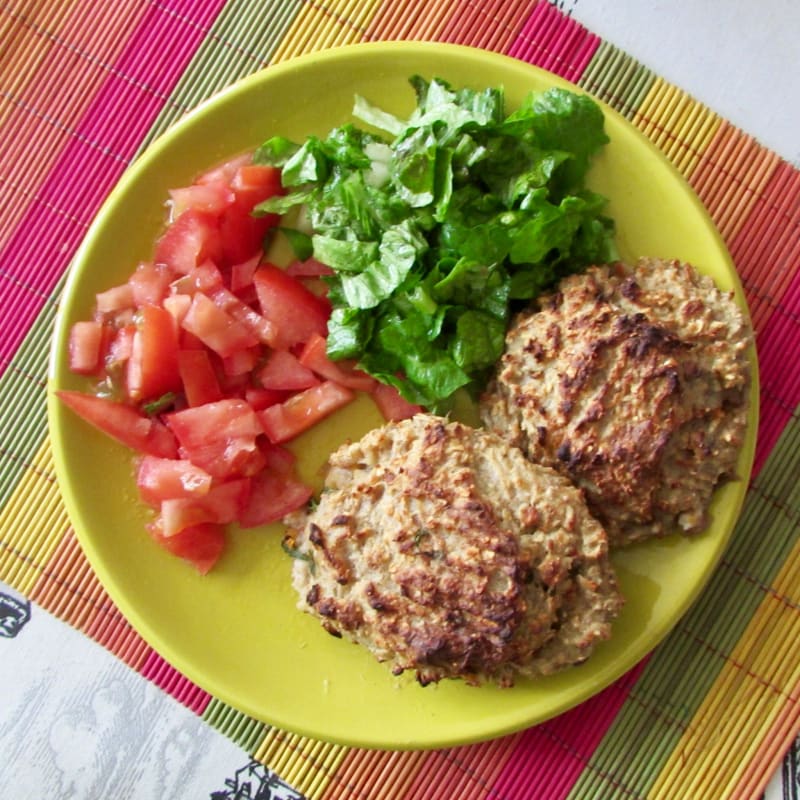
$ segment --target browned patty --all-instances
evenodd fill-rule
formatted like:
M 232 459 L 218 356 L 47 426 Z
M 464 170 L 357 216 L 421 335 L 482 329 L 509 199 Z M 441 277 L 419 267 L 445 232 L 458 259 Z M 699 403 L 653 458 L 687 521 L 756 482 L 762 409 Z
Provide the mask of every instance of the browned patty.
M 531 460 L 560 470 L 585 491 L 590 508 L 606 528 L 612 547 L 676 531 L 692 535 L 707 527 L 707 510 L 716 485 L 733 477 L 746 426 L 750 373 L 748 350 L 753 340 L 750 324 L 731 296 L 718 290 L 710 278 L 701 276 L 688 264 L 642 258 L 634 267 L 619 264 L 591 268 L 587 273 L 567 277 L 554 292 L 540 299 L 538 307 L 517 317 L 507 336 L 505 353 L 480 406 L 483 423 L 522 449 Z
M 292 575 L 302 609 L 318 618 L 329 632 L 364 645 L 396 674 L 413 669 L 422 685 L 446 677 L 511 685 L 516 675 L 542 675 L 585 660 L 598 642 L 606 638 L 622 603 L 608 556 L 607 538 L 601 526 L 589 514 L 581 494 L 558 472 L 533 464 L 498 436 L 432 415 L 421 414 L 403 422 L 387 425 L 334 452 L 317 508 L 288 518 L 290 544 L 299 551 Z

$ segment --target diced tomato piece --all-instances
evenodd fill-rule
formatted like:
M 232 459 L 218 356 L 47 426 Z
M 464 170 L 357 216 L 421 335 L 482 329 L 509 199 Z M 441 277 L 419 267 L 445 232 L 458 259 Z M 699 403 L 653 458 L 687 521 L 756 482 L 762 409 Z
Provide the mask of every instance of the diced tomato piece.
M 327 355 L 327 342 L 325 338 L 315 333 L 307 341 L 299 357 L 300 363 L 324 378 L 335 381 L 340 384 L 357 391 L 370 392 L 376 384 L 376 380 L 366 373 L 356 368 L 354 361 L 345 361 L 333 362 Z
M 178 325 L 182 322 L 191 304 L 191 298 L 189 295 L 175 294 L 164 298 L 162 305 L 171 315 L 175 320 Z
M 96 308 L 99 313 L 104 314 L 113 314 L 125 309 L 130 309 L 134 307 L 134 301 L 133 288 L 129 281 L 124 284 L 116 286 L 102 292 L 96 294 Z
M 258 372 L 257 380 L 265 389 L 284 390 L 302 390 L 317 385 L 320 381 L 312 371 L 301 363 L 289 350 L 275 350 L 269 353 L 263 366 Z
M 237 376 L 249 374 L 254 368 L 258 362 L 260 351 L 258 348 L 250 348 L 237 351 L 222 359 L 222 364 L 224 372 L 227 376 Z
M 177 458 L 178 448 L 176 438 L 170 430 L 157 420 L 149 418 L 134 408 L 105 398 L 70 390 L 60 390 L 56 392 L 60 400 L 83 419 L 119 442 L 141 453 L 167 458 Z
M 181 295 L 192 295 L 198 291 L 210 296 L 217 290 L 224 287 L 224 281 L 222 273 L 213 261 L 206 260 L 199 264 L 187 274 L 180 277 L 171 284 L 171 289 L 174 294 Z
M 159 519 L 148 526 L 148 531 L 156 542 L 171 553 L 193 564 L 200 574 L 206 575 L 224 553 L 226 542 L 224 526 L 213 523 L 202 523 L 184 528 L 177 534 L 167 537 L 163 533 L 163 525 Z
M 166 418 L 166 423 L 175 434 L 182 447 L 189 449 L 216 441 L 238 438 L 254 438 L 264 432 L 258 416 L 244 400 L 229 398 L 192 408 L 188 408 L 169 414 Z
M 212 512 L 216 520 L 223 524 L 233 523 L 238 519 L 247 505 L 251 494 L 252 480 L 246 477 L 230 480 L 214 485 L 208 494 L 200 502 Z
M 253 278 L 263 316 L 275 325 L 278 334 L 275 346 L 280 349 L 288 349 L 294 345 L 305 342 L 315 333 L 327 337 L 327 323 L 330 312 L 330 302 L 309 291 L 300 281 L 286 274 L 286 272 L 271 264 L 262 264 L 255 272 Z
M 243 399 L 246 391 L 251 385 L 251 374 L 227 375 L 221 368 L 219 376 L 220 383 L 224 396 L 240 399 Z
M 229 524 L 237 520 L 247 506 L 251 491 L 251 482 L 249 478 L 239 478 L 214 485 L 205 496 L 194 498 L 170 498 L 163 500 L 160 506 L 160 518 L 162 522 L 162 532 L 165 537 L 172 537 L 186 527 L 207 522 L 222 524 Z
M 238 350 L 249 348 L 259 343 L 258 338 L 242 324 L 216 305 L 209 297 L 199 292 L 193 296 L 191 305 L 181 324 L 183 328 L 194 334 L 210 348 L 223 358 L 232 354 Z
M 269 166 L 250 163 L 239 166 L 231 179 L 230 186 L 235 196 L 234 202 L 224 210 L 220 219 L 220 229 L 224 262 L 229 265 L 238 264 L 249 259 L 264 249 L 264 239 L 268 232 L 278 224 L 280 218 L 277 214 L 254 216 L 252 212 L 255 205 L 268 198 L 283 192 L 279 169 Z
M 221 246 L 221 261 L 228 265 L 238 264 L 251 258 L 264 250 L 264 240 L 269 231 L 278 223 L 274 216 L 258 217 L 253 216 L 251 212 L 252 206 L 236 201 L 221 216 L 219 226 Z
M 206 171 L 196 178 L 195 183 L 202 184 L 220 180 L 230 184 L 235 174 L 239 167 L 252 163 L 252 154 L 248 153 L 244 153 L 233 157 Z
M 89 375 L 95 375 L 99 373 L 104 363 L 104 355 L 110 336 L 106 327 L 100 321 L 86 321 L 75 322 L 70 329 L 68 344 L 68 362 L 70 370 L 78 374 Z
M 180 453 L 210 473 L 215 479 L 224 480 L 242 477 L 251 477 L 264 468 L 266 461 L 256 439 L 243 437 L 212 441 L 189 448 L 181 448 Z
M 310 258 L 303 261 L 295 261 L 288 265 L 286 269 L 287 274 L 299 278 L 316 278 L 324 276 L 330 276 L 335 274 L 334 270 L 327 265 L 313 258 Z
M 232 265 L 230 272 L 230 290 L 235 293 L 240 293 L 252 287 L 253 276 L 256 269 L 260 263 L 263 255 L 261 250 L 251 258 L 243 262 Z
M 169 267 L 163 263 L 142 262 L 137 268 L 129 279 L 134 304 L 137 308 L 147 304 L 158 305 L 167 296 L 171 282 L 175 279 L 175 272 Z
M 282 443 L 292 439 L 338 409 L 352 401 L 355 395 L 351 390 L 332 381 L 326 381 L 318 385 L 293 395 L 281 404 L 271 406 L 258 413 L 265 432 L 273 443 Z
M 260 447 L 265 459 L 265 468 L 274 473 L 281 475 L 288 475 L 293 472 L 298 457 L 289 449 L 280 445 L 265 440 L 260 443 Z
M 394 386 L 377 382 L 370 394 L 383 417 L 388 421 L 398 421 L 409 418 L 422 411 L 422 406 L 413 404 L 406 400 Z
M 141 321 L 134 335 L 132 353 L 128 363 L 128 393 L 134 399 L 139 400 L 157 398 L 168 392 L 181 390 L 181 383 L 178 368 L 178 330 L 176 322 L 172 315 L 163 307 L 154 305 L 145 305 L 141 310 Z
M 219 287 L 210 295 L 214 303 L 256 336 L 260 342 L 272 346 L 276 340 L 277 334 L 275 327 L 272 323 L 248 305 L 239 297 L 224 287 Z
M 305 505 L 311 497 L 313 493 L 311 488 L 295 478 L 288 475 L 265 471 L 253 478 L 250 498 L 239 518 L 239 523 L 242 528 L 249 528 L 267 524 L 280 520 L 287 514 Z
M 244 398 L 255 411 L 259 411 L 277 403 L 280 403 L 287 399 L 290 394 L 288 391 L 248 387 L 245 392 Z
M 207 472 L 186 459 L 167 459 L 146 455 L 140 460 L 137 471 L 137 485 L 141 498 L 150 505 L 158 507 L 163 500 L 181 498 L 197 498 L 208 494 L 212 484 L 212 476 Z
M 205 349 L 193 349 L 189 350 L 178 350 L 178 369 L 183 386 L 184 393 L 189 406 L 199 406 L 221 400 L 223 395 L 217 376 L 208 353 Z
M 191 208 L 203 212 L 219 214 L 234 201 L 235 195 L 230 186 L 228 180 L 221 176 L 220 177 L 169 190 L 172 206 L 173 215 L 177 217 L 186 210 Z
M 230 185 L 238 200 L 251 209 L 259 203 L 267 199 L 284 193 L 280 169 L 273 166 L 249 163 L 239 166 L 232 178 Z
M 155 245 L 154 260 L 156 264 L 166 264 L 179 274 L 189 274 L 197 265 L 209 260 L 216 262 L 221 258 L 222 250 L 218 221 L 214 215 L 194 209 L 189 209 L 176 218 Z
M 133 323 L 120 328 L 114 333 L 108 348 L 106 359 L 107 368 L 111 369 L 118 365 L 124 364 L 131 356 L 133 348 L 133 341 L 136 331 L 136 327 Z

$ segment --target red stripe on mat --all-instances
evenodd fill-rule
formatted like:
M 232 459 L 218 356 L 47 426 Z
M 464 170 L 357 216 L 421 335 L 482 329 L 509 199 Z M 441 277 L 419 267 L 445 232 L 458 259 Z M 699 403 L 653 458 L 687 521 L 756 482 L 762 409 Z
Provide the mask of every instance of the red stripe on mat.
M 534 796 L 538 800 L 563 800 L 587 766 L 592 755 L 624 704 L 647 662 L 646 658 L 631 670 L 604 690 L 577 707 L 547 722 L 524 731 L 515 750 L 491 790 L 490 796 L 497 796 L 509 800 L 528 800 Z
M 211 696 L 194 684 L 169 664 L 153 650 L 145 662 L 140 671 L 143 676 L 193 711 L 198 714 L 202 714 L 211 700 Z

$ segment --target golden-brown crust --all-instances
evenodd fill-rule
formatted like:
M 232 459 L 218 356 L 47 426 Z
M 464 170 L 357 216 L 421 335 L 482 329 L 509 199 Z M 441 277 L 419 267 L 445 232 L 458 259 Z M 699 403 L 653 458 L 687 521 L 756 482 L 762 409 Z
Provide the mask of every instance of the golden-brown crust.
M 590 507 L 607 529 L 612 545 L 618 545 L 675 531 L 694 534 L 707 526 L 706 512 L 715 486 L 733 474 L 745 430 L 750 373 L 747 351 L 753 339 L 749 324 L 732 300 L 687 264 L 642 259 L 633 268 L 620 264 L 591 268 L 587 273 L 566 278 L 554 293 L 541 299 L 537 310 L 520 315 L 508 333 L 505 352 L 493 381 L 482 400 L 481 414 L 488 427 L 507 437 L 533 460 L 559 469 L 585 490 Z
M 488 679 L 510 686 L 516 674 L 540 675 L 586 659 L 598 641 L 607 638 L 621 602 L 609 561 L 605 532 L 589 514 L 579 492 L 554 471 L 533 465 L 497 436 L 431 415 L 418 415 L 411 420 L 372 431 L 359 442 L 340 448 L 331 458 L 326 487 L 314 512 L 287 519 L 294 545 L 312 560 L 295 561 L 294 580 L 302 608 L 320 618 L 327 629 L 365 645 L 396 673 L 413 669 L 423 684 L 445 677 L 461 677 L 471 683 Z

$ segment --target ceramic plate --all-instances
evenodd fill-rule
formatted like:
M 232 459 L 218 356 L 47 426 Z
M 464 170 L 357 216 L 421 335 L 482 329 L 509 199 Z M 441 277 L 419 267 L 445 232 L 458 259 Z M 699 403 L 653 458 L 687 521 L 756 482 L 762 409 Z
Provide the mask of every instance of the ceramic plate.
M 631 668 L 665 636 L 697 596 L 719 558 L 738 515 L 747 484 L 755 440 L 757 394 L 754 381 L 751 426 L 740 460 L 741 480 L 724 486 L 715 496 L 711 529 L 692 541 L 673 538 L 634 547 L 614 558 L 627 603 L 608 640 L 584 665 L 543 680 L 519 683 L 514 689 L 471 688 L 454 681 L 422 688 L 409 676 L 395 677 L 361 648 L 327 635 L 315 621 L 297 610 L 290 582 L 291 561 L 280 548 L 281 527 L 233 532 L 228 553 L 210 574 L 202 578 L 188 565 L 156 547 L 144 529 L 148 514 L 137 500 L 130 453 L 89 428 L 50 398 L 49 413 L 57 474 L 71 520 L 89 560 L 114 602 L 145 640 L 187 677 L 219 699 L 264 722 L 311 737 L 350 745 L 401 749 L 457 745 L 513 732 L 552 717 L 595 694 Z M 457 86 L 503 86 L 511 109 L 531 90 L 568 83 L 514 59 L 468 48 L 438 44 L 396 43 L 359 45 L 311 55 L 268 68 L 206 102 L 154 143 L 123 177 L 102 208 L 78 254 L 67 281 L 52 349 L 51 388 L 87 388 L 84 380 L 68 373 L 66 347 L 69 325 L 90 315 L 95 293 L 126 279 L 138 261 L 148 258 L 164 220 L 167 188 L 187 184 L 201 171 L 278 133 L 300 141 L 310 134 L 323 135 L 349 118 L 355 92 L 401 115 L 415 105 L 409 76 L 442 77 Z M 732 262 L 704 208 L 681 177 L 627 121 L 607 108 L 606 129 L 612 140 L 591 171 L 590 186 L 610 197 L 609 213 L 617 220 L 620 253 L 628 259 L 648 255 L 689 260 L 745 303 Z M 314 481 L 331 448 L 381 422 L 369 400 L 348 407 L 327 423 L 293 443 L 304 475 Z

